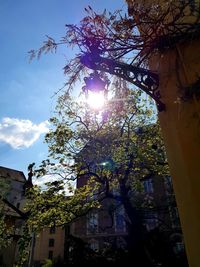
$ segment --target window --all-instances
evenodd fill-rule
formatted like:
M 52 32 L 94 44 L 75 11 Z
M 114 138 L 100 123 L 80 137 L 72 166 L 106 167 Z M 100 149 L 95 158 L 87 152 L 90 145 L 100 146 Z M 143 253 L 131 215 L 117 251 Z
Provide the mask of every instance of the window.
M 54 247 L 54 242 L 55 244 L 54 240 L 55 239 L 49 239 L 49 247 Z
M 48 258 L 52 260 L 53 258 L 53 251 L 49 251 L 48 256 Z
M 55 227 L 51 227 L 49 230 L 50 235 L 51 234 L 55 234 L 55 229 L 56 231 Z
M 148 213 L 146 218 L 145 220 L 145 224 L 146 228 L 148 231 L 152 230 L 158 226 L 158 217 L 157 213 L 153 212 L 149 213 Z
M 175 246 L 174 247 L 174 252 L 177 254 L 179 254 L 183 252 L 184 250 L 184 246 L 182 242 L 176 242 Z
M 179 218 L 178 208 L 176 207 L 171 207 L 169 208 L 170 214 L 172 225 L 172 227 L 175 228 L 179 226 L 180 225 Z
M 172 193 L 173 191 L 172 178 L 170 176 L 166 176 L 164 182 L 165 182 L 165 186 L 167 193 Z
M 98 216 L 97 212 L 91 211 L 93 212 L 89 212 L 87 216 L 87 232 L 90 234 L 99 232 L 98 231 Z
M 120 192 L 119 185 L 115 186 L 112 190 L 112 194 L 115 196 L 120 196 Z
M 94 240 L 91 240 L 90 243 L 90 248 L 95 251 L 98 251 L 99 249 L 99 245 L 98 241 Z
M 144 191 L 147 193 L 153 193 L 154 192 L 152 179 L 146 179 L 148 180 L 144 180 L 143 183 L 144 187 Z
M 122 206 L 118 208 L 115 212 L 114 217 L 115 231 L 117 232 L 121 232 L 123 231 L 124 233 L 125 229 L 125 220 L 124 213 L 124 209 Z

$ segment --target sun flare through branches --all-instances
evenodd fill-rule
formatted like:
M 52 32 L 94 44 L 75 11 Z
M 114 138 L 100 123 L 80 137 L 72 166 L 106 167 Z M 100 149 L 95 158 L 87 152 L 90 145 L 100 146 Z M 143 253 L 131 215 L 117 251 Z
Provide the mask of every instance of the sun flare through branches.
M 89 106 L 93 109 L 97 110 L 103 108 L 104 104 L 105 106 L 105 101 L 106 101 L 104 96 L 100 91 L 99 93 L 95 92 L 89 92 L 88 97 L 87 95 L 87 99 L 86 101 Z

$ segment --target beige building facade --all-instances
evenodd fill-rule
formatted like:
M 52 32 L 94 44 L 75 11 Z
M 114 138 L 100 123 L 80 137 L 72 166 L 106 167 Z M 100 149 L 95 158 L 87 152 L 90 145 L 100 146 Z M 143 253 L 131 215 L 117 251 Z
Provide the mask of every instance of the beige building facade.
M 35 237 L 34 247 L 33 252 L 33 258 L 34 266 L 38 265 L 46 259 L 63 259 L 64 257 L 64 250 L 65 236 L 65 232 L 64 228 L 60 227 L 55 227 L 50 228 L 46 228 L 42 230 L 40 234 Z

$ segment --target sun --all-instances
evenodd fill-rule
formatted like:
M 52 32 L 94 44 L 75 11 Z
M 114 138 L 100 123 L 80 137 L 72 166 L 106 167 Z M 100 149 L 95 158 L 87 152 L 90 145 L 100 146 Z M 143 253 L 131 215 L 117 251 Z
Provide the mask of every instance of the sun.
M 87 102 L 90 107 L 97 110 L 98 109 L 102 108 L 103 107 L 105 103 L 105 99 L 103 94 L 101 93 L 99 93 L 89 92 L 87 99 Z

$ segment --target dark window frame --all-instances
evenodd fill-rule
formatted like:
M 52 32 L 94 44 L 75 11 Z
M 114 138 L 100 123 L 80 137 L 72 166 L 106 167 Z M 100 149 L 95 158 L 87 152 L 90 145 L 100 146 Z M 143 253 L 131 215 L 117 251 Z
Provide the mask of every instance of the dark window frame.
M 50 227 L 49 232 L 51 234 L 55 234 L 56 230 L 56 228 L 54 227 Z
M 51 259 L 52 261 L 53 257 L 53 251 L 52 250 L 48 252 L 48 259 Z
M 49 240 L 49 247 L 54 247 L 55 241 L 56 240 L 52 238 L 50 239 Z

